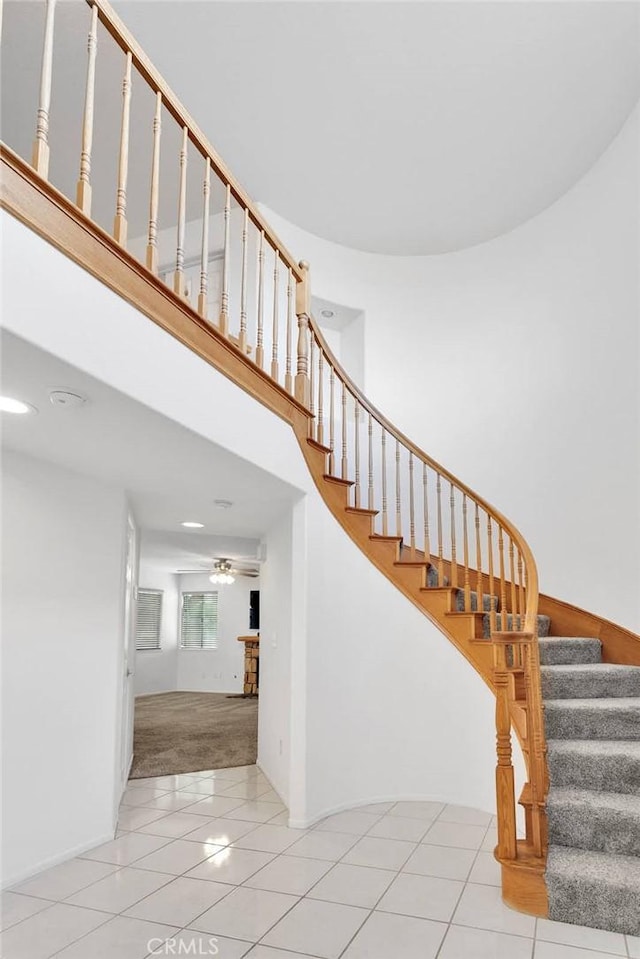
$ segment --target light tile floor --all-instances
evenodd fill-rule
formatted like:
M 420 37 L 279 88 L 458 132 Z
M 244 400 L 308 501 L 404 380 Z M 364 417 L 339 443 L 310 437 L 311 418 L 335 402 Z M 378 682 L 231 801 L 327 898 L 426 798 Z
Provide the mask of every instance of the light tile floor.
M 2 957 L 15 959 L 145 959 L 152 956 L 217 956 L 221 959 L 517 959 L 640 959 L 640 939 L 533 918 L 507 909 L 500 900 L 498 868 L 494 860 L 495 826 L 491 816 L 476 810 L 430 802 L 381 803 L 333 815 L 309 830 L 288 829 L 286 809 L 256 766 L 134 781 L 124 796 L 116 839 L 36 876 L 2 895 Z

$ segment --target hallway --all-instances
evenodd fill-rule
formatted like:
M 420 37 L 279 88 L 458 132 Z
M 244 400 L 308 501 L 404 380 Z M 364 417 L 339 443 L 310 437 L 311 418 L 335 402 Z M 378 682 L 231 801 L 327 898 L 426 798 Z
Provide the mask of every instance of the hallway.
M 493 817 L 477 810 L 431 802 L 382 803 L 334 815 L 308 830 L 288 829 L 286 809 L 256 765 L 133 781 L 124 796 L 116 839 L 24 882 L 3 897 L 3 957 L 11 959 L 145 959 L 152 956 L 216 955 L 223 959 L 496 959 L 602 959 L 640 956 L 640 939 L 533 918 L 506 908 L 500 899 L 498 868 L 491 853 L 496 840 Z

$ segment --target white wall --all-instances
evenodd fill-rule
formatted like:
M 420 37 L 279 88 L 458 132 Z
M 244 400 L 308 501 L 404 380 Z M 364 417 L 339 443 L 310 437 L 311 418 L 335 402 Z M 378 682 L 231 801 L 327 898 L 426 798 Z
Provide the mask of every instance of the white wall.
M 153 568 L 141 558 L 139 574 L 139 586 L 142 588 L 163 590 L 161 628 L 161 650 L 137 650 L 135 657 L 135 696 L 176 690 L 178 671 L 178 589 L 177 576 L 162 569 Z
M 177 688 L 181 690 L 238 693 L 243 691 L 244 665 L 244 644 L 237 641 L 237 637 L 243 635 L 257 635 L 257 630 L 249 630 L 249 594 L 252 589 L 260 589 L 260 578 L 251 579 L 237 576 L 233 584 L 217 587 L 219 627 L 217 648 L 204 650 L 178 649 L 178 665 Z M 206 574 L 187 574 L 178 577 L 179 593 L 217 590 Z
M 123 669 L 123 615 L 126 502 L 122 491 L 25 455 L 5 450 L 2 465 L 3 556 L 2 581 L 3 668 L 2 675 L 3 884 L 9 884 L 112 837 L 117 809 L 120 759 L 120 703 Z
M 640 629 L 640 594 L 633 586 L 640 578 L 640 464 L 637 439 L 640 434 L 639 356 L 640 244 L 639 230 L 640 108 L 636 109 L 622 131 L 591 171 L 552 207 L 519 228 L 495 240 L 458 253 L 425 257 L 378 256 L 346 249 L 308 234 L 265 209 L 266 215 L 287 246 L 310 262 L 314 295 L 365 311 L 365 357 L 363 385 L 371 401 L 410 437 L 508 516 L 528 539 L 538 562 L 542 590 L 636 629 Z

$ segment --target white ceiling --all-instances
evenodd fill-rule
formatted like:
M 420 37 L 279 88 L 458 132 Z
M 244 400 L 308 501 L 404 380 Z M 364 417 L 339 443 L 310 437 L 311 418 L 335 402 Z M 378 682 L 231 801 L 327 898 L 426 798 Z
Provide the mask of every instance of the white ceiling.
M 640 95 L 640 5 L 635 2 L 447 2 L 189 2 L 185 0 L 116 0 L 114 5 L 140 43 L 252 196 L 308 231 L 355 248 L 396 254 L 435 253 L 464 248 L 506 232 L 551 205 L 591 167 L 620 129 Z M 52 164 L 71 193 L 77 176 L 88 11 L 80 0 L 58 6 L 52 118 Z M 33 135 L 38 81 L 37 72 L 43 4 L 5 2 L 3 124 L 28 156 Z M 112 227 L 116 156 L 105 146 L 118 140 L 122 59 L 102 36 L 98 51 L 97 116 L 94 150 L 96 211 L 102 224 Z M 130 220 L 141 229 L 146 219 L 152 100 L 139 86 L 133 96 L 130 196 Z M 179 131 L 166 122 L 163 129 L 163 223 L 175 223 Z M 190 214 L 199 209 L 200 168 L 190 163 Z
M 1 413 L 2 447 L 17 450 L 125 489 L 143 534 L 144 559 L 170 571 L 206 564 L 214 557 L 257 557 L 260 537 L 299 492 L 264 471 L 4 330 L 0 337 L 2 352 L 2 393 L 25 401 L 37 407 L 38 415 L 18 416 Z M 85 405 L 77 409 L 53 407 L 48 398 L 51 388 L 72 390 L 88 397 Z M 206 524 L 203 530 L 185 531 L 180 522 L 196 520 Z M 234 507 L 221 511 L 213 503 L 216 498 L 232 500 Z

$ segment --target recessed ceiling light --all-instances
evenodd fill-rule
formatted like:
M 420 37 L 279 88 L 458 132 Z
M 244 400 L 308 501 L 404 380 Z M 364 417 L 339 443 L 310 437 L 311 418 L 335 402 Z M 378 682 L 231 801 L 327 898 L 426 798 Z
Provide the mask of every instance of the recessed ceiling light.
M 182 526 L 188 528 L 203 528 L 204 524 L 199 522 L 191 521 L 186 521 L 181 523 Z
M 37 412 L 36 408 L 29 404 L 11 397 L 4 396 L 0 396 L 0 411 L 5 412 L 22 415 L 24 414 Z
M 335 315 L 333 310 L 326 309 L 321 311 L 321 316 L 327 318 L 331 318 Z
M 222 499 L 214 499 L 214 505 L 219 509 L 228 509 L 233 506 L 233 502 L 228 500 Z

